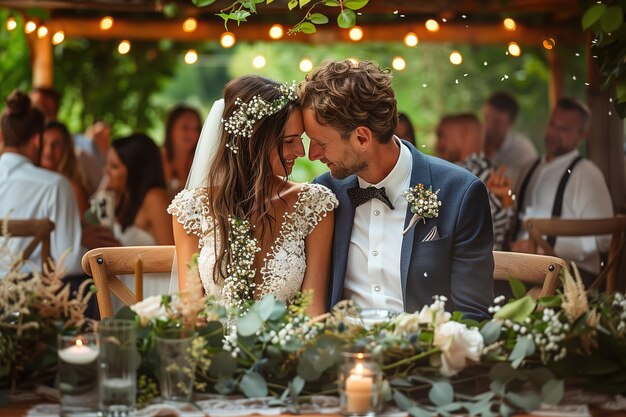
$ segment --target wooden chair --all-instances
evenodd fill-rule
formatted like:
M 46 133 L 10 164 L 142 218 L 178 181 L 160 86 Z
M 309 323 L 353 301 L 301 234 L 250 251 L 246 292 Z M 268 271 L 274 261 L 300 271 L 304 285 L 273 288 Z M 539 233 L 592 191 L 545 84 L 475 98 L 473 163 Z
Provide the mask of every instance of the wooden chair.
M 547 255 L 556 256 L 554 250 L 543 236 L 581 236 L 612 235 L 608 258 L 604 269 L 589 288 L 598 288 L 606 278 L 606 292 L 612 294 L 615 290 L 620 261 L 626 254 L 626 216 L 618 216 L 610 218 L 577 220 L 565 219 L 527 219 L 524 223 L 524 228 L 528 231 L 532 250 L 536 252 L 540 247 Z
M 567 263 L 563 260 L 557 257 L 523 253 L 511 252 L 493 251 L 495 264 L 494 273 L 494 280 L 507 280 L 511 277 L 532 286 L 527 294 L 536 299 L 545 296 L 554 295 L 560 283 L 560 272 L 562 268 L 567 268 Z
M 6 226 L 6 231 L 10 237 L 32 237 L 32 239 L 21 254 L 21 259 L 17 262 L 28 260 L 38 245 L 41 244 L 41 252 L 42 272 L 44 266 L 51 256 L 50 249 L 50 240 L 51 232 L 55 229 L 55 225 L 50 219 L 26 219 L 14 220 L 16 219 L 3 221 L 3 227 Z M 18 265 L 12 265 L 13 268 Z
M 143 299 L 143 273 L 163 273 L 171 271 L 175 248 L 170 246 L 107 247 L 91 249 L 82 257 L 82 267 L 86 274 L 92 277 L 97 290 L 96 295 L 101 319 L 113 316 L 111 292 L 125 305 L 131 305 Z M 135 294 L 119 279 L 118 275 L 126 275 L 135 273 Z

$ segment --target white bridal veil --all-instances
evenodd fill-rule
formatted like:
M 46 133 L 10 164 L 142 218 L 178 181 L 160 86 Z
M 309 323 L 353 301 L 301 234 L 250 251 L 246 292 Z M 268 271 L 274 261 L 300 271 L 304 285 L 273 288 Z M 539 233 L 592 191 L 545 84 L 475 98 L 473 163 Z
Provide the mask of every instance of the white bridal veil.
M 208 180 L 208 173 L 214 161 L 222 130 L 222 118 L 224 110 L 224 99 L 215 101 L 203 125 L 199 140 L 197 144 L 192 165 L 186 184 L 185 189 L 190 190 L 201 187 L 205 187 L 209 185 Z M 177 260 L 175 254 L 173 263 L 169 287 L 169 293 L 175 293 L 179 292 L 178 285 L 178 269 Z M 210 180 L 214 184 L 216 179 Z

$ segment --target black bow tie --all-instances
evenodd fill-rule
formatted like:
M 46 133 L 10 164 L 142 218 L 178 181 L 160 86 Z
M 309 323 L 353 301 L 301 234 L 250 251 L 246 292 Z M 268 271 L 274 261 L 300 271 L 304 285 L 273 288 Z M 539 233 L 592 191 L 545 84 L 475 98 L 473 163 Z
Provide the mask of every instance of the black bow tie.
M 393 211 L 394 207 L 391 202 L 385 191 L 385 187 L 378 188 L 371 186 L 367 188 L 354 187 L 347 190 L 348 195 L 355 209 L 356 208 L 365 203 L 374 198 L 375 198 L 381 201 L 385 204 Z

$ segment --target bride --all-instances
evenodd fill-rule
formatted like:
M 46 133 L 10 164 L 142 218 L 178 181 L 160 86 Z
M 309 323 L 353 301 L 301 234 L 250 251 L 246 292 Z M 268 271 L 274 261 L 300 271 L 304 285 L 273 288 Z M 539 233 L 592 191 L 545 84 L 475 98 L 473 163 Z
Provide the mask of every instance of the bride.
M 326 295 L 330 269 L 334 215 L 338 200 L 328 188 L 315 184 L 299 184 L 288 180 L 296 159 L 305 155 L 301 137 L 304 131 L 301 111 L 298 103 L 295 83 L 283 84 L 258 76 L 244 76 L 229 82 L 224 89 L 224 99 L 216 102 L 205 122 L 186 188 L 175 197 L 168 209 L 172 215 L 178 266 L 179 290 L 187 286 L 187 266 L 197 252 L 200 278 L 206 294 L 226 305 L 241 305 L 247 300 L 260 298 L 272 292 L 279 299 L 290 302 L 300 290 L 311 289 L 315 293 L 308 312 L 313 315 L 326 311 Z

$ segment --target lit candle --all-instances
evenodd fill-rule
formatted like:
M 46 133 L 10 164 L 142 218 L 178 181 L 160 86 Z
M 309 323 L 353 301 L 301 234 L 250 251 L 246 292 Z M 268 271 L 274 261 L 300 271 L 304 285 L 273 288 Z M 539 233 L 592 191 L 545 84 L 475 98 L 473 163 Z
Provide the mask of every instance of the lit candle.
M 346 380 L 345 388 L 347 404 L 347 411 L 353 413 L 366 413 L 372 409 L 373 379 L 370 375 L 366 374 L 362 363 L 358 363 L 350 372 L 350 374 Z
M 87 364 L 94 361 L 98 356 L 100 350 L 84 345 L 81 339 L 77 339 L 75 344 L 59 351 L 58 354 L 60 359 L 67 363 L 78 365 L 82 365 Z

